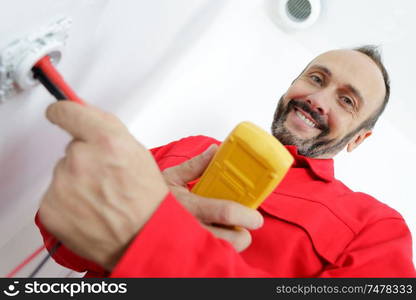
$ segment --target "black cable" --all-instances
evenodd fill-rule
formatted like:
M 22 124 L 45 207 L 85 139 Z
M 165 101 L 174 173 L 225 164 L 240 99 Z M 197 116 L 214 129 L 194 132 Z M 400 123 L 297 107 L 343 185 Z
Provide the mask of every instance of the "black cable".
M 42 269 L 45 264 L 49 259 L 59 248 L 62 244 L 60 242 L 56 242 L 50 250 L 42 260 L 36 267 L 28 277 L 28 278 L 32 278 L 35 277 L 38 272 Z
M 65 95 L 55 86 L 43 72 L 40 68 L 36 67 L 33 67 L 32 70 L 35 79 L 38 79 L 45 88 L 59 101 L 64 100 L 66 99 Z
M 41 69 L 37 67 L 33 67 L 32 69 L 33 75 L 34 78 L 40 81 L 40 83 L 59 101 L 64 100 L 67 98 L 65 96 L 53 83 L 44 73 Z M 32 278 L 36 276 L 36 275 L 43 267 L 50 258 L 59 248 L 62 244 L 58 241 L 53 246 L 50 250 L 42 260 L 35 268 L 28 277 L 28 278 Z

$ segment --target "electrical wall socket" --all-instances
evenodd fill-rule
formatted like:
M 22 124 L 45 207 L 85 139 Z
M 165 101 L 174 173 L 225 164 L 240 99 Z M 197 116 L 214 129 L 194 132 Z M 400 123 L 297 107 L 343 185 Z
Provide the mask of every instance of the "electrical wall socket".
M 62 56 L 62 51 L 68 36 L 68 31 L 72 23 L 72 19 L 68 17 L 62 17 L 55 20 L 48 25 L 25 37 L 13 41 L 0 51 L 0 103 L 16 94 L 20 91 L 30 88 L 38 84 L 33 77 L 31 69 L 42 57 L 49 55 L 53 64 L 58 64 Z

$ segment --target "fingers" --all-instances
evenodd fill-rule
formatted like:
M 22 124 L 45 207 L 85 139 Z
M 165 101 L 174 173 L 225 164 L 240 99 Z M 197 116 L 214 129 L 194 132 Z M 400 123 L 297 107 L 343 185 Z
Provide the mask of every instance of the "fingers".
M 86 143 L 78 140 L 74 140 L 70 143 L 69 143 L 66 149 L 65 165 L 66 169 L 66 174 L 70 176 L 77 176 L 79 179 L 89 177 L 93 178 L 94 171 L 94 161 L 100 159 L 102 155 L 98 152 L 95 151 L 95 149 Z
M 88 141 L 97 139 L 103 134 L 114 131 L 114 127 L 121 124 L 116 117 L 109 118 L 110 115 L 90 106 L 79 105 L 79 104 L 69 101 L 60 101 L 50 105 L 47 109 L 46 116 L 49 121 L 65 130 L 75 138 L 84 141 Z
M 224 240 L 228 241 L 236 250 L 236 251 L 240 252 L 246 249 L 250 245 L 252 240 L 251 235 L 248 230 L 244 229 L 231 229 L 223 228 L 215 226 L 207 225 L 201 225 L 204 227 L 217 237 Z
M 215 199 L 202 197 L 195 195 L 194 202 L 197 201 L 193 206 L 195 211 L 194 214 L 198 219 L 207 224 L 218 224 L 226 226 L 234 226 L 243 227 L 252 230 L 260 228 L 263 224 L 263 217 L 258 211 L 247 207 L 234 201 L 229 200 Z
M 166 180 L 170 183 L 177 185 L 185 186 L 188 182 L 193 180 L 199 178 L 206 168 L 216 152 L 219 147 L 215 144 L 211 144 L 205 151 L 199 155 L 179 165 L 166 169 L 163 173 Z
M 66 145 L 65 151 L 66 155 L 69 155 L 71 152 L 73 148 L 74 147 L 78 144 L 80 143 L 84 143 L 80 140 L 78 139 L 74 139 Z

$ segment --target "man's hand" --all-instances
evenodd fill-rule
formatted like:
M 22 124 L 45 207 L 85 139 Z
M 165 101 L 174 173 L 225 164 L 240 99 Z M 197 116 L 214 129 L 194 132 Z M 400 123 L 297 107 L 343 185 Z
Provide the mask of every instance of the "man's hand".
M 131 241 L 157 208 L 169 190 L 151 154 L 131 136 L 125 126 L 115 117 L 90 106 L 84 106 L 67 101 L 61 101 L 49 106 L 46 114 L 48 119 L 72 135 L 73 139 L 66 149 L 66 156 L 56 164 L 52 181 L 41 202 L 39 215 L 44 226 L 70 249 L 76 253 L 99 264 L 108 270 L 112 269 Z
M 200 177 L 212 158 L 216 151 L 217 145 L 211 145 L 205 152 L 177 166 L 166 169 L 162 172 L 165 179 L 170 189 L 175 196 L 201 223 L 206 228 L 216 236 L 225 240 L 231 243 L 237 251 L 241 251 L 247 248 L 251 242 L 251 235 L 247 229 L 256 229 L 262 226 L 263 222 L 263 218 L 259 212 L 242 205 L 234 201 L 202 197 L 190 192 L 187 188 L 187 183 Z

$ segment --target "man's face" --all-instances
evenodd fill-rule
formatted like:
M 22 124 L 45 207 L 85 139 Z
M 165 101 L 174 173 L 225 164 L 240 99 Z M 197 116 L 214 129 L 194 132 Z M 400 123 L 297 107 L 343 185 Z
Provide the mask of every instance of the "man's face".
M 340 151 L 347 145 L 349 152 L 353 149 L 372 132 L 365 129 L 360 129 L 360 125 L 371 116 L 381 106 L 385 93 L 385 87 L 382 73 L 376 64 L 367 56 L 357 51 L 349 50 L 335 50 L 323 54 L 314 59 L 303 72 L 292 84 L 280 100 L 274 116 L 272 127 L 272 134 L 284 144 L 297 146 L 300 154 L 311 157 L 322 158 L 330 158 Z

